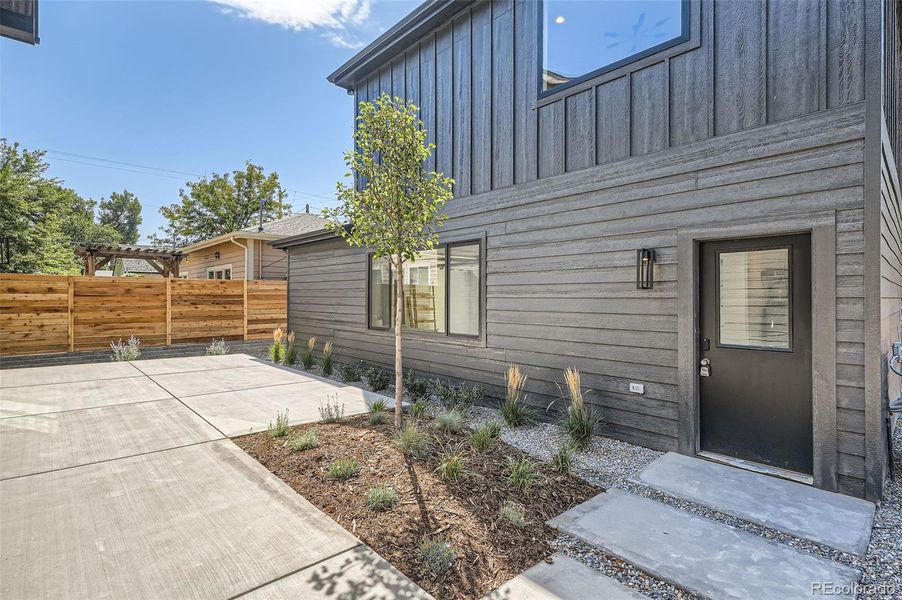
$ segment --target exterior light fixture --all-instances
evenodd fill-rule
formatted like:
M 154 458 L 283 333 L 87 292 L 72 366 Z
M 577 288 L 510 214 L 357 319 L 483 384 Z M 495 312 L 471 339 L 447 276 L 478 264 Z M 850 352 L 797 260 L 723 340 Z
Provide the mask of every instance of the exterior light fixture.
M 220 256 L 220 252 L 216 251 L 218 252 L 214 252 L 214 256 L 215 260 L 219 260 Z
M 637 250 L 637 289 L 653 289 L 653 270 L 655 259 L 655 253 L 653 249 L 643 249 Z
M 565 18 L 564 17 L 559 15 L 554 20 L 556 24 L 562 24 L 565 22 Z

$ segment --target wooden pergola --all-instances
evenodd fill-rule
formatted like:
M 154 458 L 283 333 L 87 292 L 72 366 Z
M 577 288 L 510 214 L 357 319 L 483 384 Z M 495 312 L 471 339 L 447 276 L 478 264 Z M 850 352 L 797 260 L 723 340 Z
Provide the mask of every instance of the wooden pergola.
M 96 270 L 108 265 L 119 258 L 143 259 L 164 277 L 179 277 L 179 264 L 186 254 L 174 248 L 164 248 L 145 245 L 120 245 L 85 243 L 73 243 L 75 254 L 84 261 L 84 275 L 89 276 L 95 275 Z

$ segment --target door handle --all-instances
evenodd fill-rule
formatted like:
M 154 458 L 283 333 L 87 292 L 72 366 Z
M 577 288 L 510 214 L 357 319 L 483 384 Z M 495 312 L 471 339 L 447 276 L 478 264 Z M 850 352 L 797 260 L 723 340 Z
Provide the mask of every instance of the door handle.
M 708 377 L 711 375 L 710 362 L 709 358 L 702 358 L 700 362 L 699 377 Z

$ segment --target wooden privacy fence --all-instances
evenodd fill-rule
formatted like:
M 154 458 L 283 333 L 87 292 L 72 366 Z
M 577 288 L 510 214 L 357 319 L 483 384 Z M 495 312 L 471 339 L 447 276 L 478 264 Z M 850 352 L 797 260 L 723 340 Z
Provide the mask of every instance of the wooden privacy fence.
M 168 345 L 181 342 L 208 342 L 215 338 L 230 340 L 267 339 L 276 327 L 287 327 L 287 285 L 285 281 L 209 280 L 0 274 L 0 355 L 49 353 L 106 348 L 110 342 L 136 335 L 144 345 Z

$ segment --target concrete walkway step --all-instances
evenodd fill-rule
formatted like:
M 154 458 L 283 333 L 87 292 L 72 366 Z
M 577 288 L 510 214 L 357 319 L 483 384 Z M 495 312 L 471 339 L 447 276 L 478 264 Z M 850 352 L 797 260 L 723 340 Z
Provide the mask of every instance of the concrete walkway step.
M 691 592 L 710 598 L 750 599 L 775 598 L 786 599 L 820 597 L 818 585 L 831 585 L 835 591 L 848 590 L 850 594 L 835 596 L 853 598 L 852 590 L 860 577 L 859 571 L 832 561 L 795 550 L 790 547 L 715 521 L 694 515 L 657 502 L 615 489 L 609 490 L 549 521 L 550 525 L 629 562 L 646 572 Z
M 607 576 L 562 553 L 555 553 L 551 558 L 553 563 L 541 562 L 512 579 L 496 590 L 485 596 L 483 600 L 584 600 L 590 598 L 596 598 L 608 600 L 641 600 L 647 597 Z
M 806 485 L 675 453 L 667 453 L 644 469 L 633 481 L 672 495 L 745 520 L 856 555 L 864 555 L 867 551 L 875 509 L 874 504 L 864 500 L 822 490 Z

